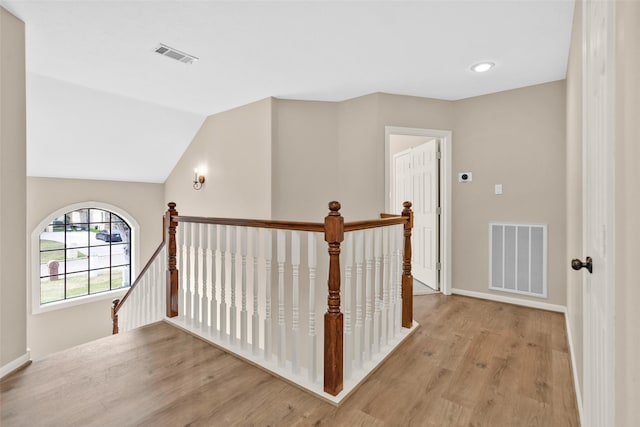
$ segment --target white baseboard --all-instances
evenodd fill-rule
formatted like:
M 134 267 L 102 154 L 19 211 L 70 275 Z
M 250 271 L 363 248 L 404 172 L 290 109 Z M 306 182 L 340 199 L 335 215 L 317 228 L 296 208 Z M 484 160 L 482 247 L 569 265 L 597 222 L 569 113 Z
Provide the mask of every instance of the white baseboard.
M 30 362 L 30 352 L 28 349 L 25 354 L 6 364 L 0 368 L 0 379 L 1 379 L 18 369 L 24 365 Z
M 452 294 L 455 294 L 477 298 L 518 305 L 550 311 L 565 313 L 566 311 L 566 307 L 561 305 L 551 304 L 543 302 L 522 299 L 499 295 L 453 288 L 452 289 Z
M 573 343 L 572 331 L 570 325 L 568 313 L 565 309 L 565 318 L 567 337 L 570 356 L 573 374 L 573 379 L 574 389 L 576 393 L 576 398 L 580 421 L 580 425 L 584 425 L 583 420 L 582 393 L 580 385 L 578 382 L 578 375 L 577 368 Z

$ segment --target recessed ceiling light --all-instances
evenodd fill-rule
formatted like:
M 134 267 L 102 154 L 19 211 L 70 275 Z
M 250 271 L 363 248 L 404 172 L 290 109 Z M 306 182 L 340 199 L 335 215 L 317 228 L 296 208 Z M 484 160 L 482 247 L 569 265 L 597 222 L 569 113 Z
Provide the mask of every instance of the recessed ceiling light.
M 485 72 L 489 70 L 495 66 L 496 65 L 492 62 L 480 62 L 482 63 L 473 64 L 475 65 L 471 66 L 471 70 L 478 73 Z

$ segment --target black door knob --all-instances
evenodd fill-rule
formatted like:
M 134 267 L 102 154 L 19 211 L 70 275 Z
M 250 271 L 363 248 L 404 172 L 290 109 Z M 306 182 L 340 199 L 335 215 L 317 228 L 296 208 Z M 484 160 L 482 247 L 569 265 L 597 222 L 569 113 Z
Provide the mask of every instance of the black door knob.
M 577 259 L 573 259 L 571 262 L 571 266 L 574 270 L 578 271 L 583 268 L 585 268 L 590 272 L 588 273 L 592 273 L 592 259 L 591 257 L 587 257 L 585 262 L 580 261 L 582 260 Z

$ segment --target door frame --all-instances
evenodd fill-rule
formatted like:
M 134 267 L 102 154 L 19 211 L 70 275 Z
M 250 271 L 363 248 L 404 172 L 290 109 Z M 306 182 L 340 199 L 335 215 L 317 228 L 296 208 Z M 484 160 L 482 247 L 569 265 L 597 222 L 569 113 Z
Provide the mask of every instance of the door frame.
M 439 173 L 439 182 L 440 204 L 441 209 L 438 245 L 439 257 L 441 265 L 439 289 L 444 295 L 451 295 L 452 286 L 451 282 L 452 272 L 451 261 L 452 257 L 451 240 L 451 226 L 452 222 L 451 201 L 452 141 L 452 131 L 431 129 L 385 126 L 385 191 L 384 196 L 386 212 L 390 212 L 390 196 L 391 190 L 390 163 L 392 159 L 390 152 L 390 136 L 395 135 L 402 135 L 419 136 L 439 138 L 441 155 Z

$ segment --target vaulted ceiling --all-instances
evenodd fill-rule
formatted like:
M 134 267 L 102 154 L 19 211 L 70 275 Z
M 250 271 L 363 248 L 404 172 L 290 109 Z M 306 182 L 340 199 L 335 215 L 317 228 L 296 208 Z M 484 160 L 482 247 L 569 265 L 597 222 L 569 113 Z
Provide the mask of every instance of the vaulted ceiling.
M 60 1 L 0 0 L 0 4 L 25 22 L 27 42 L 28 175 L 36 176 L 164 182 L 206 116 L 271 96 L 294 99 L 338 101 L 375 92 L 384 92 L 454 100 L 557 80 L 565 78 L 574 1 L 565 0 L 377 1 Z M 159 42 L 200 58 L 189 66 L 153 52 Z M 470 71 L 471 64 L 487 60 L 497 64 L 491 71 L 481 74 Z

